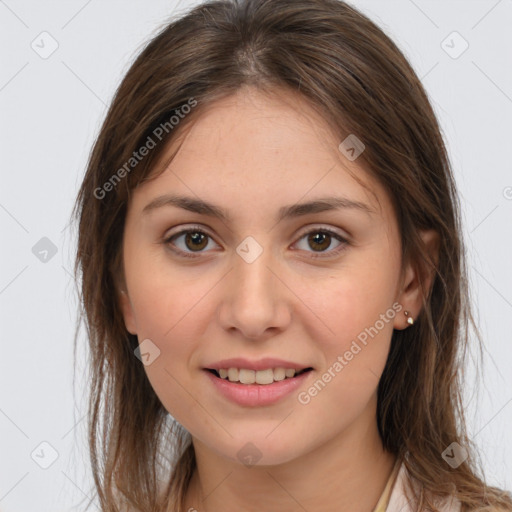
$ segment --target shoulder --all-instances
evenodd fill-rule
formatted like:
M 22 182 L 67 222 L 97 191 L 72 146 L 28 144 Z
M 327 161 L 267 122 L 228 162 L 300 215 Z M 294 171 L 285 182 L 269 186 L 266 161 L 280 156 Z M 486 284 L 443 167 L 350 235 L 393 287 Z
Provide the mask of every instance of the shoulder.
M 472 508 L 474 509 L 467 510 L 463 510 L 460 512 L 512 512 L 512 508 L 507 508 L 491 506 L 483 506 L 485 507 Z
M 405 512 L 414 512 L 416 508 L 414 503 L 408 494 L 407 482 L 408 480 L 408 473 L 405 464 L 401 463 L 400 467 L 391 493 L 386 512 L 392 512 L 396 511 Z M 445 498 L 439 498 L 435 500 L 436 505 L 438 508 L 439 512 L 466 512 L 462 510 L 460 501 L 453 496 Z
M 408 471 L 403 462 L 400 467 L 393 487 L 391 493 L 386 512 L 415 512 L 415 507 L 413 501 L 409 498 L 407 485 L 408 477 Z M 460 501 L 454 496 L 450 496 L 445 498 L 438 498 L 434 500 L 435 504 L 438 508 L 439 512 L 512 512 L 512 508 L 497 507 L 488 505 L 474 508 L 463 507 Z M 412 482 L 413 485 L 417 491 L 416 485 Z

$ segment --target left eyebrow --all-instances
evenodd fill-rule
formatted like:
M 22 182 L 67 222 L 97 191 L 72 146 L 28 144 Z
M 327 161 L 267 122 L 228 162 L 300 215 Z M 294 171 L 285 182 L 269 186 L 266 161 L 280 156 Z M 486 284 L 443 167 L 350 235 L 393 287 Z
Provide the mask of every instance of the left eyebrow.
M 277 221 L 281 221 L 285 219 L 334 210 L 343 209 L 355 209 L 363 211 L 370 215 L 377 213 L 370 206 L 362 202 L 352 200 L 342 197 L 336 197 L 331 196 L 316 199 L 312 201 L 308 202 L 285 206 L 280 208 L 276 217 Z M 218 218 L 224 221 L 229 222 L 232 218 L 229 212 L 221 207 L 212 203 L 196 198 L 178 195 L 167 194 L 157 197 L 151 201 L 143 208 L 142 213 L 146 214 L 158 208 L 166 206 L 173 206 L 187 210 L 196 213 Z

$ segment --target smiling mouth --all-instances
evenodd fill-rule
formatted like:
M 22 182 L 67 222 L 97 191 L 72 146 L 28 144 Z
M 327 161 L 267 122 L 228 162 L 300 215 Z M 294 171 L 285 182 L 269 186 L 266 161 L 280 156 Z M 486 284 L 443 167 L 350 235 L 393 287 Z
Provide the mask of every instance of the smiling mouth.
M 280 368 L 271 368 L 263 370 L 254 370 L 233 368 L 219 369 L 205 369 L 220 379 L 239 384 L 254 384 L 267 385 L 286 380 L 293 379 L 305 373 L 313 370 L 312 367 L 305 368 L 300 370 Z

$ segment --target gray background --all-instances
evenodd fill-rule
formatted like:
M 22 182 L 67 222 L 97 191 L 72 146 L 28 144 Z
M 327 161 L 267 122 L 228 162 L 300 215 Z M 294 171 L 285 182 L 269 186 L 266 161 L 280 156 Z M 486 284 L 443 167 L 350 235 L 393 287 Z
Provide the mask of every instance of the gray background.
M 1 65 L 0 69 L 1 149 L 0 225 L 2 232 L 0 307 L 2 354 L 0 372 L 0 504 L 1 512 L 83 510 L 79 500 L 93 493 L 85 434 L 85 394 L 87 387 L 83 331 L 78 355 L 77 380 L 73 385 L 73 338 L 77 307 L 72 274 L 75 233 L 69 226 L 70 213 L 92 144 L 114 90 L 144 42 L 175 12 L 179 13 L 198 2 L 85 0 L 62 1 L 0 0 Z M 447 1 L 405 0 L 353 0 L 353 4 L 377 22 L 401 47 L 422 79 L 441 122 L 461 194 L 473 300 L 485 343 L 484 380 L 476 376 L 474 365 L 469 366 L 465 395 L 469 433 L 478 447 L 490 483 L 512 490 L 512 269 L 512 168 L 510 160 L 512 105 L 512 0 Z M 46 470 L 42 466 L 52 463 L 53 449 L 59 456 Z M 53 43 L 59 47 L 47 57 Z

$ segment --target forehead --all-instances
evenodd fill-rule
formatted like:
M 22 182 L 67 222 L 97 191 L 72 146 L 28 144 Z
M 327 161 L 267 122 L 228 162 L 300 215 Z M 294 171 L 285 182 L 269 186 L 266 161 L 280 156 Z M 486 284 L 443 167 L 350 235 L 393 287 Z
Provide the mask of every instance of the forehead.
M 134 208 L 141 209 L 151 199 L 164 192 L 184 193 L 217 203 L 224 202 L 229 210 L 257 208 L 269 208 L 275 202 L 275 209 L 282 205 L 336 193 L 353 200 L 367 203 L 377 210 L 390 205 L 386 191 L 367 170 L 362 160 L 349 161 L 338 148 L 342 140 L 315 109 L 302 96 L 288 91 L 269 94 L 252 88 L 243 88 L 231 96 L 218 100 L 195 113 L 197 117 L 169 143 L 155 169 L 164 171 L 137 188 L 134 195 Z

